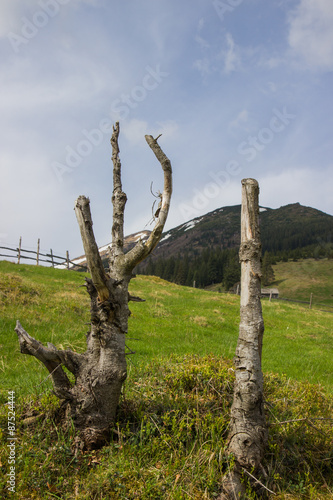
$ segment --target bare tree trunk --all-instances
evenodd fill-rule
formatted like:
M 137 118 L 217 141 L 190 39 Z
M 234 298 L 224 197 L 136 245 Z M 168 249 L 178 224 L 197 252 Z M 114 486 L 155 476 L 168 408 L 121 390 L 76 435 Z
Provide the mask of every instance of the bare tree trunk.
M 146 136 L 146 141 L 161 164 L 164 174 L 164 187 L 162 195 L 162 208 L 156 221 L 155 226 L 147 242 L 139 241 L 131 251 L 124 255 L 123 246 L 124 211 L 126 200 L 126 196 L 122 189 L 118 141 L 120 123 L 116 123 L 111 137 L 113 169 L 113 193 L 112 198 L 113 210 L 112 243 L 109 249 L 109 272 L 105 272 L 93 232 L 89 199 L 82 195 L 76 200 L 75 209 L 91 279 L 86 279 L 86 287 L 91 299 L 91 326 L 87 336 L 87 351 L 83 354 L 78 354 L 71 351 L 60 351 L 49 342 L 47 348 L 29 335 L 17 321 L 16 329 L 22 353 L 32 355 L 44 363 L 51 375 L 56 395 L 67 402 L 76 428 L 79 432 L 80 445 L 88 449 L 100 447 L 108 440 L 111 426 L 114 421 L 122 386 L 127 374 L 125 354 L 125 337 L 128 327 L 128 318 L 130 314 L 128 302 L 138 298 L 129 296 L 128 287 L 135 266 L 150 254 L 160 239 L 169 209 L 172 187 L 172 172 L 170 162 L 152 136 Z M 75 377 L 75 384 L 71 383 L 62 366 L 67 368 Z
M 242 185 L 241 242 L 239 255 L 241 263 L 241 286 L 239 338 L 234 361 L 236 378 L 234 389 L 234 396 L 231 413 L 230 429 L 228 439 L 228 453 L 233 455 L 235 460 L 235 467 L 225 478 L 223 485 L 224 494 L 220 498 L 239 499 L 244 495 L 244 487 L 240 480 L 242 468 L 252 470 L 258 468 L 262 460 L 267 439 L 267 430 L 264 413 L 263 388 L 263 378 L 261 364 L 262 344 L 264 328 L 260 298 L 261 294 L 261 244 L 259 226 L 259 207 L 258 203 L 259 187 L 257 181 L 253 179 L 243 179 Z

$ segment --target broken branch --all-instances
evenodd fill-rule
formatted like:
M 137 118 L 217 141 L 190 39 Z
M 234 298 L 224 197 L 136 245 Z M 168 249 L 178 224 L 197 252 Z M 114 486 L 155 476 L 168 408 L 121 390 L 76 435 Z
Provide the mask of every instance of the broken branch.
M 96 242 L 92 227 L 93 224 L 90 209 L 90 203 L 89 199 L 82 195 L 78 197 L 75 203 L 75 211 L 80 230 L 81 236 L 88 267 L 92 278 L 93 283 L 97 290 L 101 302 L 103 302 L 109 298 L 109 292 L 107 286 L 106 287 L 107 278 Z
M 68 397 L 67 391 L 71 389 L 71 384 L 61 365 L 62 365 L 62 361 L 58 355 L 58 352 L 54 346 L 47 348 L 39 341 L 30 336 L 23 328 L 19 321 L 17 321 L 15 329 L 16 333 L 17 333 L 20 346 L 21 353 L 31 355 L 41 361 L 50 373 L 57 395 L 62 395 L 62 397 Z

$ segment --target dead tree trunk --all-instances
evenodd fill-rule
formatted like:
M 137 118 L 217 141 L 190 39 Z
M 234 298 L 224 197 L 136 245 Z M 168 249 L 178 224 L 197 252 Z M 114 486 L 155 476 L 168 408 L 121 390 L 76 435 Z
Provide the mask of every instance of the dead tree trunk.
M 87 351 L 83 354 L 78 354 L 70 350 L 61 351 L 48 342 L 47 348 L 29 335 L 17 321 L 16 329 L 22 353 L 33 355 L 43 363 L 51 374 L 55 394 L 67 403 L 75 426 L 77 430 L 81 446 L 90 449 L 102 446 L 108 440 L 111 426 L 114 421 L 122 386 L 127 374 L 125 354 L 125 334 L 127 333 L 129 312 L 128 303 L 132 298 L 128 292 L 128 286 L 135 266 L 150 254 L 160 239 L 169 209 L 172 187 L 172 172 L 170 162 L 154 138 L 150 136 L 145 137 L 148 144 L 161 164 L 164 174 L 164 185 L 161 209 L 155 222 L 155 226 L 147 242 L 139 241 L 135 247 L 125 254 L 123 249 L 124 237 L 123 231 L 126 194 L 122 191 L 121 168 L 118 143 L 119 123 L 115 124 L 111 140 L 113 168 L 113 193 L 112 198 L 113 210 L 112 243 L 109 249 L 109 272 L 105 272 L 93 232 L 89 199 L 82 195 L 76 200 L 75 209 L 91 279 L 86 279 L 86 287 L 91 299 L 91 326 L 87 336 Z M 66 367 L 75 376 L 75 384 L 71 383 L 62 367 Z
M 257 181 L 253 179 L 243 179 L 242 184 L 241 241 L 240 251 L 241 273 L 240 325 L 238 343 L 234 360 L 236 377 L 234 391 L 227 451 L 234 456 L 235 466 L 226 476 L 223 485 L 224 494 L 220 498 L 239 499 L 244 495 L 244 487 L 241 481 L 242 468 L 248 471 L 257 469 L 262 460 L 267 439 L 267 430 L 264 413 L 263 388 L 263 378 L 261 364 L 262 344 L 264 328 L 260 298 L 261 294 L 261 244 L 259 226 L 259 207 L 258 203 L 259 187 Z

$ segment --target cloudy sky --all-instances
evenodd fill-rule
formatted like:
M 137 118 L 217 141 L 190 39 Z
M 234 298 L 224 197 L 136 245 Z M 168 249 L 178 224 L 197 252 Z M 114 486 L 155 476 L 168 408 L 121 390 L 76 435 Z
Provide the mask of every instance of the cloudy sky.
M 1 59 L 0 129 L 1 192 L 0 245 L 17 246 L 21 235 L 24 248 L 35 248 L 39 237 L 42 249 L 63 254 L 69 249 L 71 258 L 83 252 L 73 206 L 77 195 L 90 196 L 96 238 L 99 245 L 109 243 L 112 219 L 112 174 L 110 138 L 112 122 L 120 121 L 120 151 L 123 170 L 123 187 L 128 197 L 126 209 L 126 234 L 139 231 L 149 223 L 154 199 L 150 192 L 151 182 L 155 192 L 162 188 L 161 168 L 144 140 L 144 134 L 161 135 L 159 143 L 172 162 L 174 174 L 174 191 L 167 229 L 222 206 L 240 204 L 241 178 L 254 177 L 260 182 L 260 205 L 274 208 L 296 202 L 333 214 L 332 188 L 333 142 L 333 2 L 328 0 L 0 0 L 0 53 Z

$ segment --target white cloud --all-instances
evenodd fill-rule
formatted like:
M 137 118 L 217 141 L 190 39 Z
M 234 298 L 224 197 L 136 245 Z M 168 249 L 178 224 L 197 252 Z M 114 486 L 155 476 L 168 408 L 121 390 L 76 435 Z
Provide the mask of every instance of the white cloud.
M 126 138 L 130 143 L 130 144 L 135 145 L 140 144 L 143 140 L 144 136 L 148 133 L 148 123 L 145 121 L 136 119 L 132 119 L 122 123 L 122 132 Z
M 332 0 L 301 0 L 296 9 L 291 14 L 289 20 L 289 34 L 288 41 L 294 55 L 300 58 L 309 67 L 314 69 L 333 70 L 333 5 Z
M 209 49 L 210 48 L 210 44 L 201 34 L 205 26 L 205 21 L 202 17 L 199 21 L 196 35 L 195 36 L 195 41 L 198 43 L 201 50 Z
M 193 63 L 193 67 L 197 70 L 198 70 L 201 75 L 202 78 L 204 79 L 209 75 L 211 74 L 213 70 L 211 61 L 207 58 L 202 58 L 204 59 L 198 59 Z
M 161 122 L 157 122 L 156 132 L 156 136 L 160 134 L 162 134 L 163 138 L 169 138 L 174 137 L 174 136 L 178 130 L 178 124 L 173 120 L 168 120 Z
M 195 36 L 195 40 L 199 45 L 201 49 L 208 49 L 210 47 L 209 42 L 202 37 L 198 34 Z
M 272 56 L 265 60 L 263 61 L 265 62 L 260 62 L 265 65 L 270 69 L 274 69 L 280 66 L 284 61 L 284 59 L 280 57 L 276 56 Z
M 84 102 L 89 102 L 104 91 L 115 92 L 118 88 L 118 83 L 108 68 L 100 68 L 97 62 L 92 60 L 89 56 L 80 54 L 74 57 L 60 50 L 57 55 L 60 61 L 58 68 L 58 74 L 55 75 L 53 66 L 46 61 L 43 67 L 32 59 L 16 57 L 12 59 L 6 67 L 6 71 L 0 73 L 0 83 L 2 90 L 0 105 L 1 113 L 7 112 L 12 117 L 17 111 L 21 117 L 23 112 L 40 111 L 51 106 L 60 106 L 66 109 L 73 104 Z M 70 73 L 68 67 L 72 68 Z
M 283 15 L 276 17 L 275 2 L 250 1 L 247 13 L 242 9 L 236 10 L 223 26 L 209 3 L 195 0 L 189 9 L 185 2 L 167 1 L 118 2 L 116 7 L 105 0 L 38 0 L 0 0 L 0 47 L 2 58 L 0 112 L 3 124 L 0 128 L 0 158 L 3 171 L 0 204 L 5 216 L 0 225 L 0 238 L 16 243 L 21 233 L 26 246 L 30 237 L 33 245 L 38 236 L 54 249 L 58 245 L 60 254 L 67 248 L 82 253 L 82 247 L 73 209 L 74 200 L 80 192 L 89 195 L 92 201 L 95 235 L 102 244 L 109 241 L 109 223 L 105 224 L 105 210 L 110 211 L 111 168 L 109 134 L 103 134 L 103 141 L 83 158 L 78 167 L 64 174 L 62 183 L 58 182 L 51 166 L 56 161 L 65 164 L 71 147 L 76 151 L 88 132 L 97 129 L 103 119 L 114 115 L 115 102 L 126 104 L 127 95 L 141 96 L 136 91 L 146 80 L 147 68 L 169 75 L 165 85 L 163 76 L 154 96 L 131 108 L 121 123 L 120 141 L 124 188 L 128 196 L 126 221 L 127 233 L 143 229 L 151 216 L 152 197 L 149 188 L 153 180 L 153 192 L 161 188 L 161 172 L 145 143 L 144 134 L 162 135 L 159 142 L 174 165 L 174 193 L 168 225 L 172 227 L 185 221 L 177 205 L 186 203 L 203 213 L 220 206 L 240 203 L 240 176 L 265 177 L 262 192 L 266 206 L 298 201 L 331 211 L 330 172 L 332 153 L 329 132 L 332 128 L 332 109 L 329 83 L 325 75 L 305 79 L 290 62 L 310 57 L 321 38 L 304 43 L 309 56 L 303 55 L 295 41 L 286 55 L 287 33 Z M 298 118 L 286 134 L 280 134 L 255 162 L 248 163 L 243 155 L 236 157 L 238 142 L 252 132 L 257 135 L 271 109 L 284 107 Z M 59 13 L 50 19 L 46 29 L 42 29 L 15 53 L 7 39 L 8 31 L 22 32 L 22 17 L 32 20 L 43 4 L 59 2 Z M 317 29 L 313 12 L 321 12 L 321 20 L 329 4 L 322 1 L 280 0 L 285 15 L 292 4 L 300 6 L 291 15 L 288 27 L 291 38 L 297 32 L 303 35 L 305 12 L 311 12 L 310 26 Z M 242 171 L 212 199 L 208 186 L 213 182 L 207 173 L 224 171 L 228 160 L 239 160 Z M 304 160 L 313 174 L 279 176 L 278 165 L 301 165 Z M 208 191 L 207 205 L 198 208 L 197 190 Z M 264 4 L 267 9 L 266 30 L 257 24 Z M 318 56 L 318 60 L 330 53 L 327 47 Z M 149 87 L 154 88 L 154 79 L 148 78 Z M 258 27 L 254 34 L 249 26 Z M 266 180 L 269 172 L 276 174 Z
M 198 35 L 196 36 L 196 40 L 199 44 L 202 51 L 204 51 L 206 55 L 199 59 L 195 60 L 193 67 L 199 71 L 204 81 L 208 75 L 211 75 L 217 72 L 221 72 L 221 60 L 223 65 L 222 69 L 222 73 L 229 75 L 231 73 L 241 68 L 241 61 L 240 48 L 235 43 L 231 34 L 227 32 L 225 39 L 225 47 L 221 50 L 217 50 L 216 46 L 211 46 L 208 42 Z
M 235 43 L 231 34 L 227 32 L 226 36 L 227 50 L 222 52 L 222 56 L 224 59 L 224 73 L 229 74 L 232 72 L 237 70 L 240 66 L 240 58 L 239 51 Z
M 204 80 L 213 70 L 212 66 L 212 62 L 211 58 L 207 55 L 209 50 L 211 47 L 210 43 L 202 36 L 202 32 L 205 24 L 204 19 L 201 18 L 198 23 L 197 32 L 195 36 L 195 40 L 197 43 L 201 52 L 205 55 L 201 58 L 194 61 L 193 67 L 198 70 Z
M 331 178 L 331 167 L 320 171 L 304 166 L 306 167 L 299 167 L 291 168 L 274 173 L 269 173 L 265 176 L 259 179 L 260 187 L 260 204 L 267 207 L 276 208 L 287 204 L 299 202 L 301 204 L 307 206 L 311 206 L 328 213 L 332 213 L 331 190 L 331 183 L 327 181 Z M 315 188 L 320 185 L 320 189 Z

